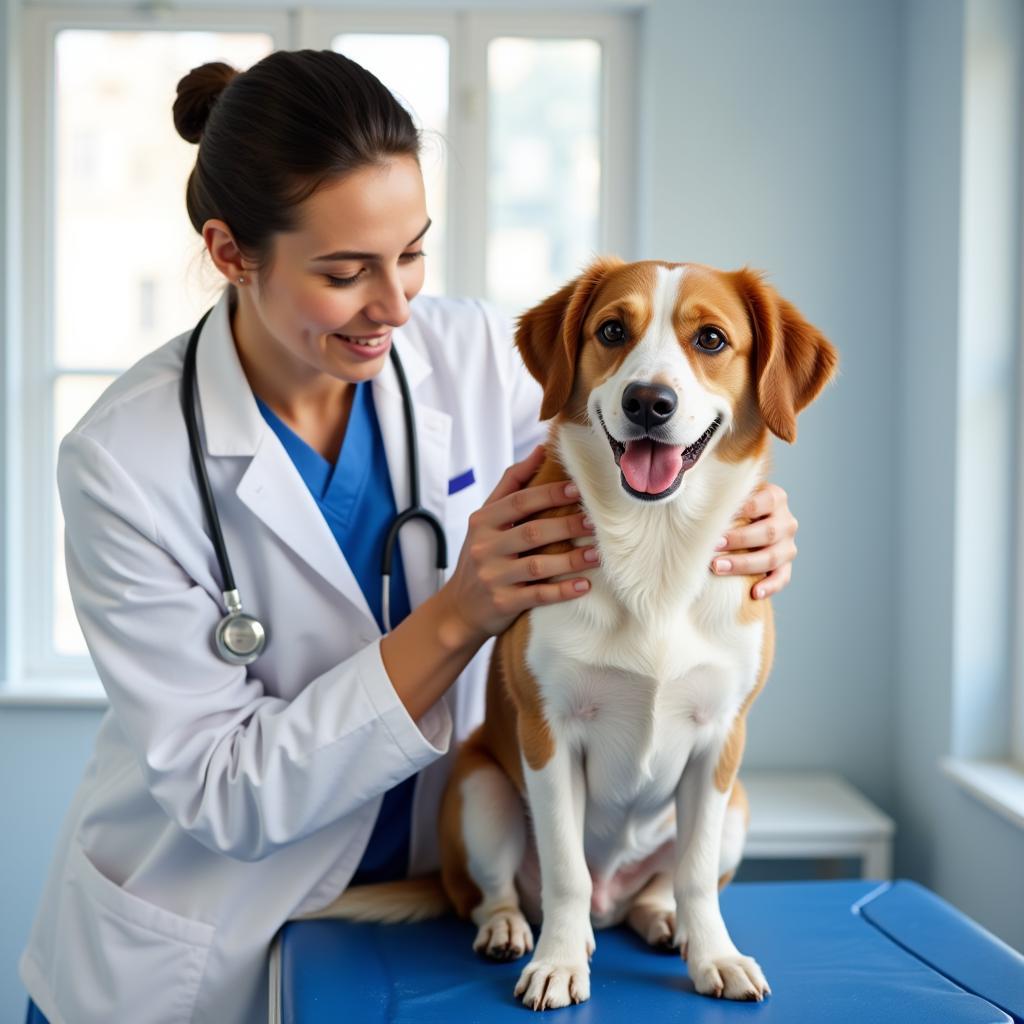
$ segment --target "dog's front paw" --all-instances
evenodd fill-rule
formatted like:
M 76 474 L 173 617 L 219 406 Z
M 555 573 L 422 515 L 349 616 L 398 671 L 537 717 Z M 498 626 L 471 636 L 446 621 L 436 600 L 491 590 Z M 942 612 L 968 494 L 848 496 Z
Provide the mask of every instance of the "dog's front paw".
M 552 961 L 536 957 L 524 969 L 515 988 L 514 995 L 522 1000 L 526 1007 L 536 1010 L 552 1009 L 586 1001 L 590 998 L 589 965 L 585 960 L 577 963 Z
M 532 932 L 529 925 L 521 913 L 517 911 L 503 911 L 492 916 L 480 927 L 473 945 L 474 951 L 496 961 L 509 961 L 517 959 L 533 949 L 533 941 Z
M 690 960 L 688 964 L 689 975 L 699 993 L 717 998 L 745 1001 L 762 1001 L 771 991 L 760 967 L 753 958 L 736 953 L 698 961 Z

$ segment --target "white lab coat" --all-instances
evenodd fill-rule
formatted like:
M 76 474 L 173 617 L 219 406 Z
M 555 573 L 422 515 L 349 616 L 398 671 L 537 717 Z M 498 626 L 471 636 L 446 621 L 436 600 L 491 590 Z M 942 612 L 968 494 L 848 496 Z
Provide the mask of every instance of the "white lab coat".
M 445 698 L 414 723 L 398 699 L 380 660 L 379 629 L 334 537 L 285 451 L 258 409 L 231 339 L 227 292 L 204 326 L 197 353 L 197 380 L 208 471 L 244 608 L 265 623 L 270 639 L 263 655 L 249 668 L 228 666 L 214 654 L 211 635 L 222 613 L 220 572 L 200 507 L 178 395 L 187 332 L 147 356 L 114 382 L 61 445 L 57 477 L 66 521 L 67 567 L 77 615 L 110 700 L 92 756 L 62 829 L 44 895 L 19 972 L 29 992 L 53 1024 L 172 1023 L 251 1024 L 267 1015 L 266 955 L 277 929 L 291 916 L 328 904 L 346 886 L 363 853 L 385 791 L 417 771 L 410 869 L 415 874 L 436 867 L 435 817 L 454 742 L 482 718 L 487 645 Z M 478 302 L 418 297 L 409 322 L 393 334 L 411 386 L 417 424 L 422 503 L 447 525 L 450 573 L 457 562 L 469 513 L 480 506 L 506 467 L 543 439 L 539 388 L 522 367 L 502 317 Z M 409 491 L 403 403 L 390 359 L 371 385 L 398 509 L 408 507 Z M 415 521 L 401 530 L 400 547 L 413 608 L 435 589 L 433 534 Z M 448 497 L 448 482 L 471 468 L 476 483 Z

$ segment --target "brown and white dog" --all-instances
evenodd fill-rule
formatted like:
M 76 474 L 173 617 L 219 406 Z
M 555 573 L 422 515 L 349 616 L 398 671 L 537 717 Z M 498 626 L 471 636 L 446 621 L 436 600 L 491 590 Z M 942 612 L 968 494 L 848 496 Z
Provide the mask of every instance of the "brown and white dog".
M 594 929 L 626 921 L 653 946 L 680 946 L 698 993 L 740 1000 L 761 1000 L 770 990 L 758 963 L 735 948 L 721 916 L 718 893 L 739 865 L 749 817 L 745 794 L 737 778 L 748 710 L 769 673 L 775 641 L 770 603 L 750 599 L 751 577 L 715 577 L 707 571 L 718 541 L 767 470 L 771 433 L 790 443 L 796 437 L 796 417 L 834 374 L 838 355 L 823 336 L 753 271 L 724 272 L 700 265 L 601 260 L 520 319 L 516 341 L 526 366 L 544 388 L 542 419 L 552 418 L 546 458 L 533 483 L 572 478 L 596 535 L 563 544 L 596 542 L 602 555 L 587 596 L 523 613 L 497 641 L 489 674 L 485 721 L 460 749 L 443 802 L 441 817 L 442 879 L 448 902 L 479 926 L 474 948 L 495 959 L 513 959 L 534 948 L 529 920 L 543 922 L 535 951 L 514 992 L 535 1010 L 587 1000 Z M 332 910 L 339 916 L 385 916 L 358 910 L 348 894 Z

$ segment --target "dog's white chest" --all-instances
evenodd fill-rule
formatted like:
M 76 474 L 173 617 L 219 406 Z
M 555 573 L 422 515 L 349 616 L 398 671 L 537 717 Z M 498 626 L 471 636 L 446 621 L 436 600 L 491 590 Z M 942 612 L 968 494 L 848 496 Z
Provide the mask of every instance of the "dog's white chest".
M 618 615 L 613 629 L 601 605 L 603 598 L 597 587 L 589 611 L 582 602 L 533 611 L 527 660 L 539 684 L 553 736 L 581 753 L 585 765 L 588 805 L 595 828 L 606 810 L 610 816 L 658 814 L 672 798 L 685 765 L 693 753 L 723 741 L 744 698 L 756 682 L 763 629 L 760 623 L 739 624 L 734 617 L 700 602 L 649 623 Z M 717 601 L 732 604 L 731 588 L 746 586 L 742 580 L 714 580 Z

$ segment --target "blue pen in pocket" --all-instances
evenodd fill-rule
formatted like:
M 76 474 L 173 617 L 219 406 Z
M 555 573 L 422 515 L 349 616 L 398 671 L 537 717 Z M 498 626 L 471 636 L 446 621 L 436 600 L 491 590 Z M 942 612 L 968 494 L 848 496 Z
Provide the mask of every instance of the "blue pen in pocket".
M 450 496 L 472 485 L 475 481 L 474 469 L 470 468 L 468 470 L 449 480 L 448 487 L 448 495 Z

